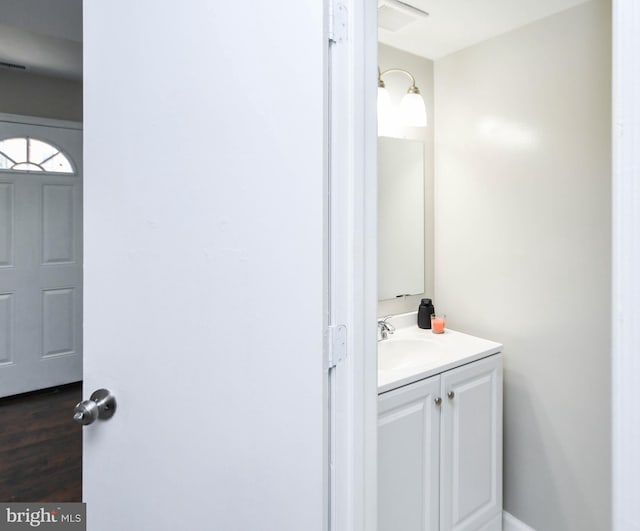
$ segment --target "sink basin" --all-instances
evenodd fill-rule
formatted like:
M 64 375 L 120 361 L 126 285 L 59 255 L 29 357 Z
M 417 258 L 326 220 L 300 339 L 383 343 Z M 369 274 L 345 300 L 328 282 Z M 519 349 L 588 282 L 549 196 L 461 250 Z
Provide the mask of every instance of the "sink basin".
M 458 332 L 447 328 L 443 334 L 435 334 L 417 327 L 417 311 L 390 317 L 388 322 L 395 327 L 395 332 L 377 343 L 378 365 L 378 393 L 381 394 L 432 376 L 453 368 L 499 352 L 503 348 L 500 344 Z
M 434 345 L 432 341 L 426 338 L 422 339 L 406 339 L 389 339 L 378 342 L 378 367 L 379 371 L 387 371 L 432 365 L 440 360 L 444 357 L 444 353 Z

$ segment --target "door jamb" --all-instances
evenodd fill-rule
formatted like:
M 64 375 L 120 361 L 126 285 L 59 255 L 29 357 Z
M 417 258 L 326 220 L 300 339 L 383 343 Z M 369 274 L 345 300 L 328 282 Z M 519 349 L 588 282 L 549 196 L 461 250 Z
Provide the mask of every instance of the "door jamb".
M 377 297 L 377 140 L 376 110 L 377 80 L 377 5 L 369 0 L 328 0 L 334 11 L 339 7 L 342 14 L 346 13 L 346 33 L 342 32 L 339 44 L 331 45 L 329 65 L 330 91 L 329 120 L 329 231 L 330 278 L 329 325 L 345 325 L 347 329 L 347 357 L 336 365 L 333 387 L 335 395 L 333 411 L 334 447 L 332 507 L 329 524 L 331 531 L 374 531 L 377 527 L 377 344 L 376 331 Z
M 612 528 L 616 531 L 640 528 L 640 513 L 635 494 L 640 488 L 640 461 L 637 454 L 640 441 L 640 365 L 638 359 L 640 348 L 640 279 L 636 273 L 640 268 L 640 188 L 640 151 L 637 147 L 640 139 L 640 56 L 636 53 L 640 46 L 640 5 L 634 0 L 613 0 L 612 5 L 612 365 L 611 369 L 612 409 Z

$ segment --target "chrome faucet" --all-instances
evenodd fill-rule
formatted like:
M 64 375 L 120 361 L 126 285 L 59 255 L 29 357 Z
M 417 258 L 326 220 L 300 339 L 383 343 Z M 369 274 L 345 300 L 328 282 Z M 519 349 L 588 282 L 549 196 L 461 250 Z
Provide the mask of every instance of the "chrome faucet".
M 378 320 L 379 337 L 378 341 L 385 340 L 387 339 L 389 334 L 393 334 L 395 332 L 395 328 L 388 320 L 393 316 L 389 316 Z

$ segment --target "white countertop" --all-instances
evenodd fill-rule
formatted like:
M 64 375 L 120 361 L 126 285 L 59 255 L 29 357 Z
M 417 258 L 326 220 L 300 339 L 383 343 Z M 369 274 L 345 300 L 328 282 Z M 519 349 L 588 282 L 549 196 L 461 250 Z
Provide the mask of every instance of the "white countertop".
M 417 311 L 393 316 L 389 320 L 397 329 L 387 340 L 378 341 L 378 394 L 430 377 L 459 366 L 497 353 L 502 350 L 502 345 L 498 343 L 445 328 L 445 333 L 435 334 L 429 329 L 420 329 L 417 325 Z

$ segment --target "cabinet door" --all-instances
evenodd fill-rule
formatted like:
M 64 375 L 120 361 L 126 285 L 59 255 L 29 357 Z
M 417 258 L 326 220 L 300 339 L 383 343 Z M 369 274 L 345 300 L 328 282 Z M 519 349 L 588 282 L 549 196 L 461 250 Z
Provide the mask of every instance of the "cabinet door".
M 441 531 L 476 531 L 481 528 L 500 529 L 500 516 L 502 504 L 502 355 L 496 355 L 441 374 L 443 403 L 441 445 Z
M 434 531 L 438 529 L 439 515 L 439 455 L 440 433 L 440 406 L 435 402 L 440 396 L 440 376 L 431 378 L 381 395 L 379 399 L 378 428 L 378 531 Z

